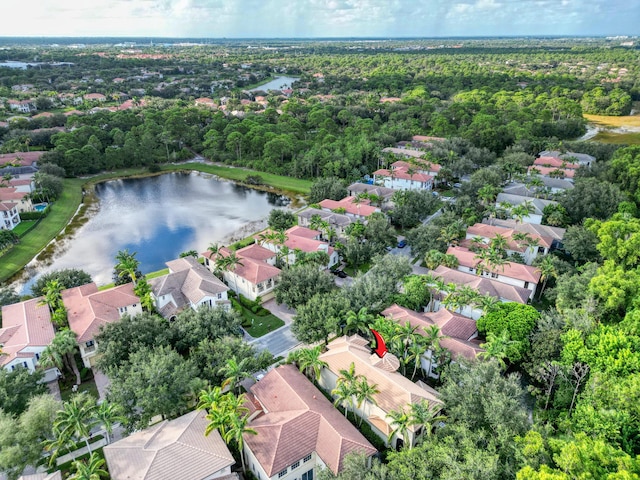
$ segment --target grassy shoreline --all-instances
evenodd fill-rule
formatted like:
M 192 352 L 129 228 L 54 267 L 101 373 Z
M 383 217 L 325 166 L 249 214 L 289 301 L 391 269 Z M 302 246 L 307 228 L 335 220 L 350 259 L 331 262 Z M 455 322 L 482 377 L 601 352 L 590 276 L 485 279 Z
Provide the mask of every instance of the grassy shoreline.
M 248 175 L 259 175 L 266 184 L 258 187 L 263 189 L 271 187 L 284 193 L 297 194 L 304 194 L 309 192 L 311 181 L 292 178 L 251 170 L 200 163 L 191 162 L 182 164 L 161 165 L 161 172 L 152 173 L 146 168 L 129 168 L 101 174 L 87 178 L 64 179 L 64 189 L 61 196 L 52 207 L 50 214 L 44 219 L 32 230 L 22 238 L 20 243 L 0 257 L 0 284 L 6 282 L 14 277 L 53 240 L 65 235 L 65 231 L 83 203 L 83 191 L 91 190 L 95 184 L 105 181 L 122 178 L 137 178 L 179 171 L 196 171 L 243 183 Z

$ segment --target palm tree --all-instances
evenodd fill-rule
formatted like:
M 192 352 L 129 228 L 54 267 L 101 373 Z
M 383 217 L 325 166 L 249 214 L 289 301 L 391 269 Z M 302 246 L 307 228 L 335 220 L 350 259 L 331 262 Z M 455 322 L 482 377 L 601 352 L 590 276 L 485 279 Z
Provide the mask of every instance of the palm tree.
M 89 453 L 91 453 L 91 448 L 88 439 L 91 429 L 96 423 L 95 416 L 96 406 L 93 398 L 89 396 L 86 392 L 82 392 L 71 397 L 69 401 L 63 403 L 63 408 L 57 412 L 53 425 L 56 436 L 60 443 L 65 443 L 74 438 L 85 441 Z
M 104 429 L 107 437 L 106 440 L 109 445 L 111 442 L 111 437 L 114 424 L 122 422 L 126 420 L 122 413 L 120 405 L 111 403 L 105 400 L 97 406 L 95 413 L 95 418 Z
M 435 350 L 439 347 L 439 341 L 442 336 L 439 328 L 436 324 L 429 327 L 424 329 L 423 328 L 424 333 L 423 337 L 423 341 L 425 346 L 425 351 L 430 351 L 429 362 L 429 366 L 426 372 L 427 376 L 430 376 L 431 368 L 433 363 L 433 359 L 435 354 Z
M 244 434 L 257 435 L 257 431 L 247 426 L 248 422 L 248 414 L 242 415 L 236 412 L 236 414 L 231 416 L 229 425 L 225 435 L 223 438 L 227 443 L 234 442 L 237 446 L 241 460 L 243 472 L 246 474 L 246 469 L 244 457 Z
M 249 357 L 243 358 L 239 363 L 235 356 L 226 360 L 225 365 L 218 370 L 218 374 L 222 374 L 226 377 L 223 383 L 223 388 L 229 384 L 232 390 L 239 386 L 239 383 L 245 378 L 249 377 L 251 374 L 248 370 L 248 366 L 252 359 Z
M 368 402 L 375 405 L 377 403 L 373 396 L 381 392 L 378 389 L 376 384 L 369 384 L 368 379 L 364 376 L 359 376 L 358 380 L 355 382 L 354 389 L 354 395 L 357 408 L 360 409 L 365 402 Z M 360 418 L 360 425 L 362 421 L 362 415 Z
M 367 311 L 369 310 L 365 307 L 362 307 L 357 313 L 353 311 L 349 311 L 346 315 L 346 333 L 363 333 L 364 335 L 368 335 L 370 325 L 374 318 L 374 316 Z
M 545 289 L 548 281 L 550 277 L 557 278 L 557 272 L 556 267 L 551 256 L 545 255 L 538 263 L 536 271 L 541 274 L 541 280 L 543 281 L 538 298 L 540 300 Z
M 413 361 L 414 366 L 413 371 L 411 376 L 411 380 L 413 380 L 417 372 L 418 368 L 421 364 L 421 360 L 427 350 L 426 343 L 422 337 L 420 337 L 410 344 L 407 350 L 407 363 Z
M 52 315 L 62 306 L 64 307 L 61 293 L 64 288 L 56 278 L 52 280 L 48 281 L 43 289 L 44 297 L 38 302 L 38 306 L 48 305 L 49 311 Z
M 349 417 L 348 416 L 349 406 L 352 405 L 355 392 L 353 385 L 347 382 L 343 381 L 341 382 L 339 378 L 336 387 L 330 393 L 336 397 L 334 404 L 337 405 L 343 404 L 345 411 L 345 418 Z
M 306 376 L 311 379 L 311 375 L 313 372 L 313 377 L 319 382 L 322 369 L 328 366 L 328 364 L 319 358 L 322 353 L 322 349 L 321 345 L 316 345 L 318 346 L 296 350 L 295 355 L 290 356 L 295 362 L 297 364 L 300 371 L 305 373 Z
M 219 386 L 215 386 L 209 389 L 201 390 L 199 397 L 199 401 L 196 408 L 209 411 L 217 407 L 218 403 L 222 401 L 224 394 Z
M 129 253 L 128 249 L 118 251 L 115 258 L 118 263 L 117 263 L 115 268 L 118 272 L 118 277 L 121 278 L 127 276 L 129 277 L 134 285 L 136 285 L 136 278 L 140 262 L 134 257 L 138 252 Z
M 427 400 L 421 400 L 420 402 L 411 404 L 409 414 L 411 426 L 424 426 L 424 429 L 426 436 L 430 437 L 433 433 L 435 427 L 438 423 L 443 421 L 446 417 L 440 414 L 442 406 L 438 405 L 431 406 Z
M 491 358 L 495 359 L 503 370 L 507 369 L 505 359 L 507 359 L 510 351 L 515 345 L 517 342 L 511 339 L 508 331 L 505 329 L 499 336 L 492 333 L 487 334 L 487 343 L 479 345 L 486 350 L 478 354 L 482 358 Z
M 95 453 L 91 453 L 87 461 L 86 462 L 77 460 L 72 462 L 73 468 L 77 471 L 67 478 L 70 480 L 98 480 L 102 477 L 108 477 L 108 472 L 103 467 L 105 463 L 105 460 Z
M 399 350 L 402 350 L 401 358 L 403 367 L 403 374 L 406 375 L 406 368 L 409 346 L 416 341 L 417 336 L 416 332 L 418 328 L 413 326 L 408 321 L 403 325 L 398 325 L 395 333 L 392 339 L 393 343 L 400 346 Z
M 480 296 L 478 305 L 482 307 L 483 315 L 485 315 L 491 311 L 500 303 L 501 303 L 499 299 L 489 294 L 487 294 Z
M 524 218 L 533 212 L 533 206 L 529 200 L 527 200 L 520 205 L 514 206 L 511 210 L 511 215 L 516 221 L 516 223 L 523 223 Z
M 62 371 L 64 365 L 68 366 L 71 371 L 76 375 L 76 385 L 81 385 L 81 376 L 75 360 L 75 354 L 77 347 L 76 334 L 68 328 L 64 328 L 56 333 L 50 345 L 47 346 L 40 357 L 40 364 L 45 368 L 55 367 Z
M 222 270 L 227 271 L 235 272 L 235 269 L 239 266 L 244 266 L 244 265 L 239 257 L 237 257 L 236 252 L 232 251 L 229 255 L 219 260 L 220 266 Z M 234 291 L 238 292 L 237 287 L 237 281 L 235 273 L 233 276 L 234 280 Z
M 489 247 L 499 252 L 501 252 L 507 249 L 508 245 L 508 238 L 500 234 L 497 234 L 490 240 Z
M 409 431 L 411 424 L 411 420 L 408 414 L 403 410 L 392 410 L 387 413 L 387 418 L 391 419 L 390 425 L 392 429 L 388 437 L 388 441 L 390 445 L 393 437 L 397 435 L 399 438 L 401 435 L 405 448 L 408 444 L 411 450 L 411 445 L 409 441 Z
M 214 260 L 214 261 L 218 259 L 221 247 L 218 243 L 212 243 L 214 242 L 210 243 L 207 249 L 207 251 L 209 254 L 209 259 Z

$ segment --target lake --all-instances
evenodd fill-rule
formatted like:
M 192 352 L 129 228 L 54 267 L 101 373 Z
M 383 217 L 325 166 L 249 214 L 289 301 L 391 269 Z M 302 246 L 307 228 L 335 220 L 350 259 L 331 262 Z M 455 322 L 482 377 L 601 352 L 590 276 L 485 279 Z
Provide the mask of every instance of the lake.
M 270 90 L 278 90 L 289 89 L 293 83 L 299 79 L 299 77 L 293 77 L 281 76 L 274 79 L 269 82 L 250 90 L 251 92 L 256 91 L 262 91 L 266 92 Z
M 141 272 L 146 273 L 166 268 L 165 262 L 179 257 L 181 252 L 193 249 L 201 253 L 213 242 L 218 244 L 249 223 L 264 219 L 272 209 L 286 204 L 288 199 L 278 194 L 250 189 L 231 182 L 217 179 L 208 174 L 190 173 L 172 173 L 148 178 L 113 180 L 96 185 L 96 194 L 100 201 L 97 213 L 68 240 L 63 252 L 58 254 L 51 265 L 40 269 L 36 266 L 26 284 L 22 285 L 22 293 L 30 293 L 30 287 L 38 275 L 55 269 L 80 268 L 89 273 L 98 285 L 111 283 L 115 254 L 124 248 L 137 253 Z

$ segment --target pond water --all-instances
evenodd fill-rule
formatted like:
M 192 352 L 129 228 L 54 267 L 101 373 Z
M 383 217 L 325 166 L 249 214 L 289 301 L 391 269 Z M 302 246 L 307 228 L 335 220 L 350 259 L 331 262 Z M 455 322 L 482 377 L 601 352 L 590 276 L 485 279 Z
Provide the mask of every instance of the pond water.
M 211 242 L 219 243 L 249 223 L 264 219 L 274 207 L 282 207 L 289 199 L 278 194 L 254 190 L 204 174 L 195 173 L 175 173 L 138 179 L 127 179 L 110 181 L 96 185 L 96 194 L 100 201 L 97 213 L 68 240 L 63 252 L 48 266 L 28 268 L 28 280 L 17 288 L 24 293 L 30 293 L 30 286 L 40 274 L 56 269 L 69 268 L 80 268 L 89 273 L 98 285 L 111 283 L 115 254 L 124 248 L 137 253 L 141 272 L 146 273 L 166 268 L 165 262 L 179 257 L 181 252 L 193 249 L 200 253 L 206 249 Z
M 300 79 L 297 77 L 293 77 L 281 76 L 274 79 L 269 82 L 248 91 L 262 91 L 266 92 L 270 90 L 278 90 L 289 89 L 293 83 Z

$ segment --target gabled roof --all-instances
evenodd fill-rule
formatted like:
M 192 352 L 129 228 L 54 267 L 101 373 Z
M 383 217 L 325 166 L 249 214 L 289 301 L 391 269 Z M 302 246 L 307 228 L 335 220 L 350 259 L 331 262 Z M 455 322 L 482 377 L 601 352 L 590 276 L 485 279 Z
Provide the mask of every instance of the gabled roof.
M 22 166 L 29 166 L 38 161 L 41 156 L 47 152 L 41 151 L 34 151 L 32 152 L 21 152 L 0 154 L 0 165 L 5 165 L 9 163 L 18 164 Z
M 534 165 L 537 166 L 568 169 L 578 169 L 581 165 L 574 163 L 568 163 L 567 161 L 557 157 L 549 156 L 544 156 L 536 159 L 535 158 Z
M 166 263 L 170 270 L 169 274 L 149 280 L 153 292 L 156 297 L 164 295 L 171 295 L 175 303 L 178 310 L 190 303 L 195 305 L 204 298 L 215 296 L 219 293 L 225 292 L 230 289 L 212 274 L 207 268 L 202 265 L 194 258 L 190 256 L 170 261 Z
M 295 236 L 310 239 L 317 239 L 320 235 L 320 231 L 296 225 L 292 227 L 285 231 L 285 233 L 288 237 Z
M 311 219 L 314 215 L 318 215 L 321 219 L 326 221 L 333 225 L 344 227 L 350 225 L 354 220 L 349 216 L 344 214 L 340 214 L 323 210 L 314 208 L 308 208 L 298 213 L 299 218 Z
M 483 349 L 469 340 L 477 334 L 477 328 L 474 320 L 451 312 L 445 309 L 441 309 L 436 312 L 419 313 L 407 308 L 395 304 L 382 311 L 382 315 L 400 323 L 408 322 L 413 327 L 417 327 L 417 333 L 424 334 L 426 329 L 433 325 L 437 325 L 440 329 L 439 344 L 450 351 L 454 359 L 461 355 L 473 360 Z
M 168 480 L 185 479 L 202 480 L 217 472 L 234 464 L 234 459 L 217 430 L 212 431 L 209 436 L 205 436 L 204 432 L 208 422 L 205 417 L 206 413 L 198 410 L 189 413 L 174 420 L 162 422 L 104 447 L 103 451 L 112 480 Z
M 494 219 L 490 221 L 494 224 L 493 225 L 505 228 L 512 229 L 517 232 L 526 233 L 530 235 L 538 235 L 544 238 L 551 238 L 561 242 L 567 229 L 555 227 L 545 225 L 524 223 L 519 223 L 514 220 L 510 219 L 503 220 L 499 219 Z M 483 223 L 488 223 L 489 220 L 483 220 Z
M 327 345 L 327 351 L 321 355 L 320 359 L 326 362 L 330 371 L 339 376 L 339 370 L 348 370 L 352 362 L 355 364 L 356 373 L 365 376 L 371 384 L 376 384 L 379 391 L 373 397 L 379 407 L 386 412 L 393 410 L 405 409 L 410 404 L 426 400 L 431 404 L 440 402 L 434 389 L 426 390 L 417 385 L 396 371 L 391 371 L 382 365 L 377 355 L 371 351 L 368 345 L 368 341 L 357 335 L 349 337 L 340 337 Z M 386 354 L 383 359 L 390 355 Z
M 244 256 L 242 249 L 235 252 L 237 256 L 241 261 L 242 265 L 238 264 L 233 270 L 233 274 L 245 279 L 250 283 L 256 285 L 269 279 L 278 277 L 282 273 L 280 269 L 267 263 L 265 261 Z M 254 244 L 249 252 L 256 254 L 262 254 L 262 250 L 269 252 L 271 254 L 268 258 L 275 256 L 276 254 L 263 247 Z M 219 250 L 219 254 L 223 257 L 229 256 L 231 252 L 228 248 L 223 247 Z M 210 259 L 210 251 L 204 255 L 209 255 Z
M 383 198 L 388 199 L 395 193 L 394 189 L 363 183 L 354 183 L 347 187 L 347 191 L 354 194 L 363 193 L 367 193 L 372 195 L 376 195 Z
M 376 450 L 353 425 L 341 415 L 316 387 L 292 365 L 283 365 L 272 370 L 263 378 L 251 387 L 251 396 L 247 402 L 251 411 L 263 411 L 259 415 L 249 422 L 249 426 L 259 433 L 255 435 L 245 435 L 244 440 L 246 445 L 252 452 L 269 477 L 276 474 L 315 451 L 333 473 L 337 474 L 342 468 L 344 457 L 351 452 L 363 453 L 368 456 L 375 454 Z
M 508 262 L 503 265 L 488 270 L 499 275 L 523 281 L 537 284 L 541 276 L 540 270 L 534 267 L 513 262 Z M 459 265 L 469 268 L 476 268 L 481 261 L 474 252 L 462 247 L 448 247 L 447 254 L 453 255 L 458 259 Z
M 552 205 L 556 205 L 559 203 L 554 201 L 523 196 L 515 194 L 503 193 L 499 193 L 496 199 L 497 203 L 505 202 L 509 203 L 514 206 L 521 205 L 527 202 L 532 206 L 532 214 L 543 215 L 543 211 L 546 206 Z
M 366 204 L 367 202 L 354 203 L 355 197 L 350 196 L 338 201 L 327 199 L 321 201 L 320 205 L 323 209 L 334 210 L 340 208 L 344 208 L 347 213 L 360 216 L 368 216 L 380 210 L 378 208 Z
M 395 178 L 414 181 L 424 183 L 428 183 L 434 180 L 432 176 L 417 172 L 412 175 L 407 172 L 407 170 L 399 168 L 391 170 L 386 169 L 382 169 L 376 170 L 373 174 L 377 176 Z
M 129 283 L 99 292 L 95 282 L 81 286 L 62 291 L 63 302 L 67 309 L 67 313 L 70 329 L 77 335 L 79 343 L 94 339 L 102 325 L 120 320 L 119 308 L 141 303 L 139 298 L 133 292 L 133 284 Z
M 467 228 L 467 236 L 471 235 L 472 237 L 477 236 L 484 238 L 491 239 L 499 235 L 507 238 L 508 242 L 508 249 L 516 251 L 525 251 L 526 247 L 520 245 L 512 238 L 515 231 L 515 229 L 501 227 L 494 225 L 490 225 L 482 223 L 477 223 Z M 553 242 L 553 237 L 543 236 L 536 233 L 530 234 L 531 238 L 539 240 L 539 245 L 548 248 L 550 248 Z
M 548 167 L 535 165 L 528 168 L 529 175 L 535 174 L 539 174 L 543 176 L 552 176 L 557 175 L 562 178 L 568 178 L 572 179 L 575 175 L 576 170 L 567 168 L 562 168 Z
M 473 275 L 448 268 L 443 266 L 440 266 L 433 271 L 435 276 L 440 277 L 446 283 L 453 283 L 460 286 L 466 285 L 475 289 L 482 295 L 490 295 L 503 300 L 526 304 L 530 296 L 531 291 L 527 289 L 510 285 L 493 280 L 489 278 Z
M 27 347 L 45 347 L 50 344 L 55 334 L 48 307 L 44 305 L 39 306 L 42 297 L 2 307 L 2 322 L 3 328 L 0 329 L 0 343 L 4 354 L 0 356 L 0 365 L 5 365 L 21 355 Z M 33 353 L 28 354 L 32 357 Z
M 248 246 L 238 250 L 236 252 L 237 255 L 243 258 L 248 258 L 259 261 L 265 261 L 270 259 L 276 256 L 274 252 L 261 246 L 261 245 L 255 243 Z

